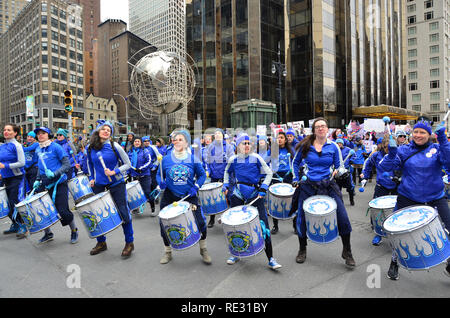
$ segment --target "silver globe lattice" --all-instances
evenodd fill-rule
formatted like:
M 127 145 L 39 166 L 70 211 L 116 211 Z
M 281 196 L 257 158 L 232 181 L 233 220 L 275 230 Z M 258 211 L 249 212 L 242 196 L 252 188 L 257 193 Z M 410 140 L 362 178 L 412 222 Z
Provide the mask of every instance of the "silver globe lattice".
M 145 118 L 149 118 L 157 114 L 168 114 L 176 112 L 193 100 L 197 91 L 194 68 L 195 70 L 195 65 L 192 58 L 186 53 L 178 53 L 171 51 L 170 47 L 155 51 L 155 47 L 148 47 L 139 51 L 130 59 L 129 64 L 133 66 L 130 77 L 130 86 L 134 102 L 132 106 L 140 111 L 141 115 Z

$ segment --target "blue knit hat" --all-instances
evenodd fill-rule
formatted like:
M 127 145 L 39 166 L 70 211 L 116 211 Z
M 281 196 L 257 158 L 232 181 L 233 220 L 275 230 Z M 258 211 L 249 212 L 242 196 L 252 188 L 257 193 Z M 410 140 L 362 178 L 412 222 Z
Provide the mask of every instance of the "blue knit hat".
M 97 120 L 97 124 L 98 124 L 95 130 L 97 131 L 98 130 L 105 125 L 109 126 L 111 129 L 111 135 L 115 134 L 114 133 L 114 126 L 110 121 L 104 120 Z
M 236 145 L 239 146 L 240 143 L 244 141 L 249 141 L 250 139 L 250 138 L 247 133 L 243 133 L 238 136 L 236 141 Z
M 286 135 L 289 135 L 290 134 L 294 136 L 296 135 L 294 129 L 290 128 L 286 131 Z
M 339 143 L 344 144 L 343 139 L 339 138 L 336 140 L 336 143 Z
M 422 120 L 421 120 L 414 125 L 413 130 L 417 128 L 420 128 L 426 130 L 431 136 L 432 132 L 432 128 L 431 125 L 428 121 Z
M 173 138 L 175 138 L 177 135 L 182 134 L 185 138 L 187 142 L 188 145 L 192 144 L 191 143 L 191 138 L 190 133 L 186 130 L 182 129 L 182 130 L 175 131 L 171 134 L 173 134 Z
M 68 130 L 60 128 L 59 128 L 56 133 L 56 135 L 63 135 L 66 139 L 68 135 Z
M 36 134 L 32 131 L 28 133 L 27 136 L 34 137 L 32 138 L 36 139 Z

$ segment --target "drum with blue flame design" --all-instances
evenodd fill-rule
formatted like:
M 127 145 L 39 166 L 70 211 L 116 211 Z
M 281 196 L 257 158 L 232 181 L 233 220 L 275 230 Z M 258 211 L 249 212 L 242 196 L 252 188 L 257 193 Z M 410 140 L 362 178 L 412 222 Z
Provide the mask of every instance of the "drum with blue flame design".
M 201 203 L 202 209 L 205 215 L 213 215 L 221 213 L 228 209 L 228 205 L 224 194 L 222 190 L 223 183 L 219 182 L 209 183 L 205 184 L 199 189 L 198 196 Z
M 387 218 L 383 224 L 384 231 L 387 233 L 394 250 L 398 257 L 398 263 L 403 267 L 409 270 L 425 270 L 440 264 L 445 261 L 450 257 L 450 244 L 448 236 L 443 228 L 437 212 L 433 207 L 417 205 L 399 210 Z
M 122 224 L 122 219 L 109 191 L 105 191 L 97 194 L 87 199 L 76 205 L 76 210 L 84 225 L 90 238 L 95 238 L 103 235 L 115 229 Z
M 47 191 L 45 191 L 26 198 L 26 199 L 16 205 L 16 209 L 21 216 L 30 234 L 33 234 L 41 231 L 53 225 L 60 220 L 55 206 L 50 196 Z
M 127 183 L 126 187 L 127 195 L 127 199 L 128 205 L 130 210 L 138 209 L 139 207 L 147 202 L 147 200 L 140 183 L 138 180 L 136 180 L 129 183 Z
M 75 204 L 77 204 L 86 199 L 94 195 L 94 193 L 91 186 L 90 185 L 89 178 L 85 175 L 80 174 L 73 178 L 68 181 L 68 189 L 74 200 Z
M 6 187 L 1 187 L 0 190 L 0 219 L 7 217 L 10 211 L 9 206 L 9 202 L 6 191 Z
M 387 217 L 389 217 L 392 213 L 397 201 L 397 195 L 387 195 L 372 199 L 369 203 L 369 208 L 373 229 L 375 233 L 386 238 L 386 234 L 383 230 L 383 223 Z
M 221 218 L 226 240 L 230 254 L 237 257 L 242 258 L 254 256 L 261 252 L 264 248 L 265 244 L 261 227 L 258 211 L 254 206 L 236 206 L 226 211 Z
M 308 238 L 315 243 L 324 244 L 330 243 L 334 241 L 338 238 L 337 215 L 336 216 L 337 205 L 334 199 L 328 196 L 322 195 L 316 195 L 305 200 L 303 204 L 303 209 L 305 213 L 306 229 Z
M 171 204 L 165 207 L 160 211 L 159 216 L 162 226 L 172 248 L 176 250 L 183 250 L 191 247 L 197 243 L 201 239 L 201 234 L 199 230 L 189 202 L 182 201 L 175 204 Z
M 283 220 L 290 219 L 295 217 L 295 212 L 293 215 L 289 216 L 292 204 L 292 200 L 295 190 L 296 189 L 287 183 L 277 183 L 269 187 L 269 192 L 267 201 L 268 207 L 268 214 L 277 219 Z

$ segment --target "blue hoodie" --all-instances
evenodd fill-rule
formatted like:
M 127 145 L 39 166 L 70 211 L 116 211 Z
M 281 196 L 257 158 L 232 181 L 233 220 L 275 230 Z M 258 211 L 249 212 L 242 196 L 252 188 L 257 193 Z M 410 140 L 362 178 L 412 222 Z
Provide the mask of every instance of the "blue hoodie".
M 376 183 L 388 189 L 394 189 L 398 186 L 390 177 L 394 177 L 394 171 L 392 170 L 389 171 L 384 169 L 380 164 L 385 156 L 384 151 L 377 151 L 370 156 L 366 161 L 364 165 L 363 173 L 364 175 L 364 179 L 369 179 L 372 175 L 372 168 L 375 167 L 376 169 Z M 387 172 L 388 176 L 383 175 Z
M 132 147 L 130 151 L 128 152 L 128 156 L 130 160 L 132 168 L 129 170 L 129 174 L 133 177 L 149 175 L 151 174 L 150 170 L 151 164 L 151 156 L 148 150 L 144 148 L 138 148 Z M 133 168 L 140 169 L 141 173 L 136 172 Z
M 36 166 L 38 163 L 38 158 L 36 153 L 36 149 L 39 147 L 39 143 L 38 142 L 34 142 L 34 143 L 28 146 L 24 147 L 23 148 L 26 160 L 25 169 L 27 169 L 34 165 Z
M 22 145 L 15 139 L 6 140 L 4 144 L 0 145 L 0 163 L 4 164 L 6 168 L 0 169 L 0 173 L 3 178 L 7 178 L 22 175 L 24 174 L 24 167 L 26 162 L 24 153 Z
M 44 186 L 46 186 L 55 182 L 61 177 L 60 182 L 66 181 L 67 177 L 66 173 L 70 168 L 70 164 L 68 159 L 68 155 L 66 152 L 59 144 L 52 142 L 49 146 L 42 148 L 38 147 L 36 150 L 36 153 L 39 159 L 38 162 L 38 168 L 39 168 L 36 180 L 41 180 Z M 54 173 L 54 177 L 50 179 L 47 177 L 45 172 L 46 168 Z
M 389 147 L 389 153 L 380 164 L 385 171 L 402 170 L 402 175 L 401 182 L 398 188 L 398 193 L 416 202 L 424 203 L 436 200 L 442 198 L 445 194 L 445 187 L 441 175 L 441 170 L 443 166 L 448 171 L 450 168 L 450 144 L 445 135 L 438 135 L 438 145 L 430 142 L 421 147 L 417 146 L 413 141 L 409 144 L 398 147 Z M 408 157 L 418 151 L 418 153 L 406 160 Z

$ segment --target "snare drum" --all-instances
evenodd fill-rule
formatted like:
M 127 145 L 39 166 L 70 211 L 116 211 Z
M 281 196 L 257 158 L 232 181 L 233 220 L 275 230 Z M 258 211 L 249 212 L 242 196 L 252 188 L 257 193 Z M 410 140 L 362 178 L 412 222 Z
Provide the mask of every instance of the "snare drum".
M 261 227 L 260 220 L 257 208 L 250 206 L 238 206 L 231 208 L 224 213 L 221 219 L 230 254 L 240 258 L 255 256 L 264 249 L 265 244 Z
M 387 235 L 394 250 L 398 257 L 398 261 L 401 266 L 409 270 L 421 270 L 428 269 L 445 261 L 450 257 L 450 246 L 449 239 L 443 228 L 437 212 L 433 207 L 417 205 L 405 208 L 397 211 L 387 218 L 383 224 L 383 228 Z
M 10 211 L 9 206 L 9 202 L 6 191 L 6 187 L 1 187 L 0 190 L 0 219 L 7 217 Z
M 295 190 L 296 189 L 287 183 L 277 183 L 269 187 L 269 191 L 267 203 L 268 205 L 268 212 L 273 218 L 278 219 L 284 220 L 294 218 L 295 214 L 289 216 L 292 204 L 292 200 Z
M 334 199 L 328 196 L 322 195 L 315 195 L 305 200 L 303 204 L 303 209 L 305 213 L 305 218 L 307 235 L 310 240 L 316 243 L 323 244 L 331 243 L 338 238 L 337 215 L 336 213 L 337 205 Z
M 448 175 L 444 175 L 446 176 L 443 176 L 443 181 L 445 185 L 445 189 L 447 200 L 449 200 L 450 202 L 450 184 L 448 179 Z
M 141 205 L 145 204 L 147 201 L 146 197 L 142 189 L 140 182 L 137 180 L 131 182 L 126 184 L 127 198 L 128 205 L 130 210 L 138 209 Z
M 387 196 L 382 196 L 374 199 L 369 202 L 370 217 L 372 222 L 374 232 L 381 236 L 386 237 L 386 233 L 383 230 L 383 223 L 387 217 L 391 214 L 396 204 L 397 200 L 397 195 L 385 195 Z
M 95 238 L 103 235 L 115 229 L 122 224 L 122 220 L 110 193 L 108 190 L 97 194 L 87 199 L 76 205 L 76 209 L 85 227 L 90 238 Z
M 19 203 L 15 206 L 18 212 L 22 218 L 27 228 L 31 234 L 39 232 L 53 225 L 60 220 L 55 206 L 50 196 L 47 191 L 45 191 L 26 198 L 26 199 Z
M 69 191 L 72 196 L 75 203 L 76 204 L 77 204 L 86 199 L 94 195 L 94 193 L 91 186 L 90 185 L 89 178 L 85 175 L 80 174 L 73 178 L 68 181 L 68 187 Z
M 171 247 L 176 250 L 183 250 L 191 247 L 197 243 L 201 239 L 201 234 L 196 222 L 189 202 L 183 201 L 174 203 L 165 207 L 160 211 L 159 216 L 166 235 L 169 240 Z
M 208 183 L 203 185 L 199 190 L 198 195 L 201 205 L 203 211 L 205 215 L 214 215 L 223 212 L 228 209 L 228 205 L 224 194 L 222 190 L 223 183 L 219 182 L 212 183 Z

